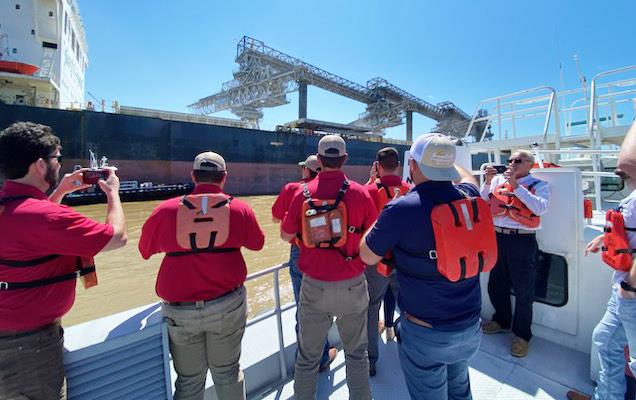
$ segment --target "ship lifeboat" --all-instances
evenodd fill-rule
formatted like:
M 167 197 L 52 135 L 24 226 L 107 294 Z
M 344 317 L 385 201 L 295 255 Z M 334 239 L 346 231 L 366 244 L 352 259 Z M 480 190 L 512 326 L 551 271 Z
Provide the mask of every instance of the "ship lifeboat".
M 0 60 L 0 71 L 20 74 L 27 75 L 32 75 L 36 73 L 39 69 L 39 67 L 29 64 L 18 62 L 12 61 Z

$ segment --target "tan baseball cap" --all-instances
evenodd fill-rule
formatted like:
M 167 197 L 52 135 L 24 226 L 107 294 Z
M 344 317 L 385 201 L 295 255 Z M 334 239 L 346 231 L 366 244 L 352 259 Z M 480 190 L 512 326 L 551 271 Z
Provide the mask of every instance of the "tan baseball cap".
M 314 172 L 318 172 L 320 168 L 320 164 L 319 163 L 316 155 L 309 155 L 306 160 L 298 163 L 299 166 L 303 166 Z
M 324 157 L 333 158 L 341 157 L 346 155 L 346 144 L 344 140 L 340 136 L 336 135 L 324 135 L 320 140 L 318 144 L 318 154 Z
M 225 161 L 222 156 L 214 152 L 209 151 L 207 152 L 203 152 L 196 156 L 193 166 L 193 170 L 197 170 L 212 171 L 221 172 L 226 171 L 226 165 Z
M 410 157 L 416 161 L 420 170 L 425 177 L 434 181 L 454 181 L 460 179 L 460 175 L 454 166 L 456 154 L 456 148 L 454 143 L 445 135 L 438 133 L 432 133 L 419 136 L 413 143 L 410 149 Z

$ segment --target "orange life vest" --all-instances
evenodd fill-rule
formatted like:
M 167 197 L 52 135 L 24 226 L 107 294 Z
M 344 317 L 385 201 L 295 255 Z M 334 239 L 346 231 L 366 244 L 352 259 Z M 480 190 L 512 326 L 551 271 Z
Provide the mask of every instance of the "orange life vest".
M 306 183 L 303 186 L 303 196 L 306 198 L 302 205 L 301 237 L 303 245 L 309 248 L 330 249 L 343 247 L 347 241 L 347 235 L 350 233 L 361 233 L 363 229 L 354 227 L 348 225 L 347 209 L 345 203 L 342 201 L 349 186 L 349 181 L 345 179 L 335 199 L 322 200 L 312 198 Z
M 398 186 L 388 186 L 377 181 L 376 183 L 378 190 L 376 196 L 376 203 L 378 212 L 381 212 L 385 205 L 392 200 L 406 194 L 411 188 L 409 185 L 403 182 Z M 376 269 L 379 274 L 388 277 L 392 271 L 393 257 L 391 251 L 385 255 L 382 261 L 378 263 Z
M 623 216 L 619 209 L 615 210 L 608 210 L 606 214 L 606 222 L 604 230 L 603 244 L 601 249 L 602 251 L 602 260 L 613 269 L 626 272 L 631 269 L 632 261 L 632 255 L 636 253 L 636 249 L 630 248 L 627 235 L 627 231 L 636 231 L 636 228 L 625 227 Z
M 496 189 L 489 195 L 488 205 L 493 216 L 507 216 L 527 227 L 532 228 L 537 228 L 540 224 L 540 217 L 536 215 L 520 200 L 513 194 L 514 190 L 508 181 L 494 188 Z M 541 181 L 536 181 L 525 187 L 534 195 L 535 191 L 534 187 Z
M 233 198 L 221 193 L 208 193 L 183 196 L 177 210 L 176 225 L 176 239 L 179 246 L 189 250 L 181 252 L 169 252 L 169 256 L 185 255 L 195 253 L 236 251 L 236 248 L 218 248 L 226 243 L 229 236 L 230 226 L 230 204 Z
M 404 195 L 412 188 L 404 182 L 397 186 L 387 186 L 379 182 L 376 183 L 378 190 L 376 196 L 376 202 L 378 213 L 382 210 L 387 203 L 396 198 Z
M 436 248 L 429 256 L 437 261 L 437 271 L 449 280 L 454 282 L 476 276 L 481 272 L 488 272 L 495 266 L 498 255 L 496 237 L 492 217 L 487 203 L 482 198 L 466 198 L 435 206 L 432 211 L 431 218 L 434 233 Z
M 10 290 L 31 289 L 80 278 L 84 288 L 87 289 L 98 284 L 95 265 L 93 257 L 76 257 L 75 267 L 76 271 L 52 277 L 30 281 L 14 282 L 0 282 L 0 292 Z M 53 254 L 34 259 L 26 260 L 18 260 L 0 259 L 0 266 L 15 268 L 36 267 L 51 261 L 61 256 Z M 0 218 L 2 215 L 7 203 L 25 199 L 32 196 L 23 195 L 25 196 L 17 196 L 7 197 L 0 199 Z

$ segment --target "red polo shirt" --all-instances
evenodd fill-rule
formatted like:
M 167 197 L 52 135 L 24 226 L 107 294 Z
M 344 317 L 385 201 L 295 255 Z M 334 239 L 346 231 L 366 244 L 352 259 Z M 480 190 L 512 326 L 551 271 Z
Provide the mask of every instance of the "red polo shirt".
M 286 214 L 288 210 L 292 200 L 295 193 L 303 184 L 312 180 L 312 178 L 304 178 L 299 182 L 291 182 L 285 185 L 279 194 L 274 203 L 272 207 L 272 216 L 277 219 L 282 221 Z
M 379 178 L 381 184 L 388 187 L 398 187 L 403 185 L 408 185 L 408 183 L 402 180 L 400 176 L 394 175 L 387 175 Z M 369 193 L 376 206 L 376 210 L 379 206 L 378 192 L 377 179 L 376 182 L 371 183 L 364 186 L 364 187 Z
M 11 260 L 31 260 L 50 255 L 58 255 L 62 256 L 37 266 L 16 268 L 0 265 L 0 282 L 24 282 L 55 277 L 76 271 L 76 260 L 78 256 L 85 257 L 95 256 L 110 240 L 115 232 L 112 226 L 94 221 L 74 211 L 69 207 L 50 202 L 45 194 L 35 187 L 10 181 L 6 181 L 0 197 L 28 196 L 30 198 L 9 202 L 0 216 L 0 259 Z M 36 288 L 5 291 L 0 290 L 0 331 L 27 331 L 49 324 L 60 318 L 69 311 L 74 302 L 76 281 L 69 280 Z
M 240 286 L 245 280 L 247 273 L 245 261 L 240 251 L 222 253 L 203 253 L 172 257 L 168 256 L 164 257 L 157 277 L 156 290 L 158 296 L 169 302 L 191 302 L 216 298 Z M 143 226 L 139 243 L 139 251 L 145 260 L 154 254 L 189 250 L 178 246 L 176 235 L 176 222 L 177 210 L 182 197 L 177 197 L 162 202 L 153 212 Z M 256 251 L 262 249 L 264 242 L 264 235 L 251 208 L 241 200 L 233 199 L 230 204 L 230 225 L 228 239 L 222 248 L 237 248 L 244 247 Z M 192 194 L 215 193 L 222 193 L 221 187 L 211 184 L 198 184 Z
M 340 249 L 322 249 L 308 248 L 301 243 L 300 252 L 299 267 L 301 271 L 316 279 L 327 281 L 338 281 L 353 278 L 364 271 L 365 266 L 361 259 L 357 257 L 350 261 L 346 261 L 341 252 L 348 256 L 357 256 L 359 252 L 359 243 L 364 233 L 373 223 L 377 217 L 377 212 L 373 202 L 367 191 L 358 183 L 349 180 L 350 185 L 343 199 L 347 209 L 348 225 L 362 228 L 362 233 L 349 233 L 347 243 Z M 307 185 L 313 199 L 335 199 L 346 177 L 342 171 L 322 171 Z M 281 229 L 288 234 L 297 234 L 301 229 L 301 219 L 302 205 L 305 199 L 301 191 L 297 191 L 293 198 L 288 211 L 281 225 Z

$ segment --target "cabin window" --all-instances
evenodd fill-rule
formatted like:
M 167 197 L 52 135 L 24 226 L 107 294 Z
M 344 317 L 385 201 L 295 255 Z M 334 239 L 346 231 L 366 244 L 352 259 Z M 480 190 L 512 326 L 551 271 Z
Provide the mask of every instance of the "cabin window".
M 53 17 L 54 15 L 53 11 L 49 11 L 48 14 L 49 17 Z
M 568 285 L 567 262 L 564 257 L 540 251 L 537 262 L 537 274 L 535 280 L 535 301 L 557 307 L 561 307 L 567 304 L 568 300 Z M 514 289 L 510 291 L 514 296 Z
M 17 48 L 13 48 L 12 51 L 13 54 L 17 54 Z
M 35 31 L 33 28 L 31 31 L 32 36 L 33 35 L 35 35 Z
M 21 8 L 20 4 L 15 4 L 15 8 L 16 10 L 20 10 Z

